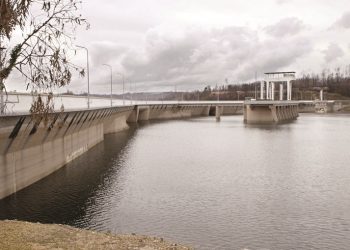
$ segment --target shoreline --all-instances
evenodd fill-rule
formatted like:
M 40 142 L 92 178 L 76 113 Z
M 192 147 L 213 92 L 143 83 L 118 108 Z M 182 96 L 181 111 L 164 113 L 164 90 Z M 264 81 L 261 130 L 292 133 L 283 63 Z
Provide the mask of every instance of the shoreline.
M 45 224 L 11 220 L 0 221 L 0 249 L 16 249 L 20 250 L 25 249 L 122 249 L 145 250 L 189 250 L 194 248 L 192 248 L 165 241 L 161 238 L 138 235 L 123 235 L 107 233 L 102 233 L 89 230 L 75 228 L 67 225 L 55 224 Z

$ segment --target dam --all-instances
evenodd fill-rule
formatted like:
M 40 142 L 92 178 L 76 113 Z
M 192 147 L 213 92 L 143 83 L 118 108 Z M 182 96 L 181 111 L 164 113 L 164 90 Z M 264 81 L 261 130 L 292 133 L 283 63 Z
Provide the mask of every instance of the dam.
M 217 101 L 185 102 L 157 102 L 133 104 L 120 106 L 104 107 L 94 107 L 90 109 L 75 109 L 51 113 L 44 117 L 17 112 L 0 116 L 0 200 L 42 179 L 83 154 L 104 140 L 105 135 L 115 133 L 128 128 L 130 124 L 161 120 L 214 116 L 218 122 L 221 116 L 230 115 L 243 115 L 243 121 L 248 124 L 275 124 L 292 121 L 299 117 L 299 112 L 335 111 L 335 101 L 292 101 L 292 83 L 295 79 L 295 72 L 271 72 L 265 74 L 265 79 L 260 84 L 260 99 L 248 99 L 244 101 Z M 84 103 L 84 98 L 80 97 L 67 103 L 74 107 L 74 102 Z M 276 101 L 275 84 L 279 84 L 279 97 Z M 27 98 L 26 102 L 30 104 L 31 96 L 22 94 L 21 98 Z M 18 95 L 14 94 L 17 99 L 8 103 L 20 103 Z M 65 101 L 60 96 L 62 106 Z M 102 102 L 107 101 L 101 98 Z
M 229 249 L 233 245 L 252 249 L 261 247 L 281 249 L 294 248 L 297 237 L 297 247 L 302 249 L 310 247 L 309 239 L 326 224 L 333 227 L 322 231 L 322 237 L 310 245 L 319 249 L 334 245 L 343 250 L 349 243 L 347 224 L 348 199 L 342 198 L 350 194 L 347 182 L 350 174 L 347 167 L 348 157 L 346 149 L 350 134 L 343 132 L 350 123 L 349 115 L 343 114 L 317 114 L 313 101 L 247 100 L 243 102 L 214 102 L 158 103 L 59 111 L 53 114 L 46 120 L 24 113 L 15 113 L 0 117 L 0 192 L 0 219 L 11 219 L 45 223 L 56 223 L 97 230 L 101 232 L 130 233 L 160 236 L 193 246 L 198 249 Z M 254 118 L 258 114 L 271 119 L 282 119 L 290 110 L 283 108 L 285 104 L 301 112 L 297 120 L 277 126 L 273 123 L 243 123 L 244 114 Z M 221 117 L 221 122 L 215 122 L 215 117 Z M 333 211 L 334 217 L 329 217 L 329 211 Z M 270 235 L 277 235 L 273 242 Z M 301 218 L 297 222 L 292 218 Z
M 223 103 L 163 104 L 136 105 L 68 111 L 52 113 L 45 119 L 28 114 L 17 114 L 0 116 L 0 199 L 12 194 L 47 176 L 81 155 L 102 141 L 105 135 L 117 132 L 128 128 L 128 124 L 153 120 L 174 119 L 207 116 L 215 111 L 217 116 L 226 115 L 242 114 L 243 110 L 242 104 L 233 102 L 221 102 Z
M 295 120 L 299 113 L 299 107 L 302 107 L 302 112 L 315 112 L 315 103 L 303 101 L 280 101 L 264 99 L 262 100 L 246 100 L 245 102 L 229 101 L 165 103 L 154 102 L 150 104 L 143 103 L 136 105 L 132 105 L 108 107 L 95 107 L 91 109 L 83 109 L 59 111 L 48 115 L 47 119 L 19 112 L 0 116 L 0 200 L 26 187 L 47 176 L 81 155 L 104 140 L 105 135 L 121 131 L 128 128 L 130 124 L 161 120 L 190 118 L 197 117 L 215 116 L 218 122 L 221 116 L 232 115 L 242 115 L 245 123 L 277 123 Z

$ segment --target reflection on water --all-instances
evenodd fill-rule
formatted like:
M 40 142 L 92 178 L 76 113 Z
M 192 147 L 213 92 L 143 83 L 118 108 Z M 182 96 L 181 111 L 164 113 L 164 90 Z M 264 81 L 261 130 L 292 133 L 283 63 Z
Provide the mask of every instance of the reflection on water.
M 243 124 L 241 116 L 225 117 L 218 124 L 213 117 L 145 124 L 117 134 L 106 136 L 105 140 L 86 154 L 50 176 L 26 189 L 0 202 L 0 219 L 6 218 L 61 223 L 104 231 L 145 234 L 159 236 L 204 249 L 347 249 L 350 244 L 350 155 L 348 151 L 350 140 L 350 116 L 332 116 L 302 115 L 296 122 L 277 126 L 250 126 Z
M 48 177 L 13 195 L 0 201 L 0 219 L 19 219 L 29 221 L 39 221 L 45 223 L 59 223 L 72 225 L 76 225 L 76 221 L 89 220 L 85 218 L 87 208 L 96 202 L 96 194 L 102 190 L 108 189 L 110 177 L 117 176 L 122 166 L 120 164 L 115 165 L 118 158 L 118 154 L 122 152 L 135 133 L 135 127 L 128 129 L 117 134 L 113 134 L 106 137 L 105 141 L 92 148 L 88 153 L 68 164 L 63 168 Z

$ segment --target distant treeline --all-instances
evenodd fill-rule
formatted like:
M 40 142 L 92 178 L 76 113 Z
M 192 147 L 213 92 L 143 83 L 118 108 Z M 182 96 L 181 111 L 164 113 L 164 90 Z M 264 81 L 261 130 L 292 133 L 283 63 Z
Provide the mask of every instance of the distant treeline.
M 333 70 L 323 70 L 321 74 L 307 73 L 303 74 L 293 82 L 293 91 L 292 95 L 294 100 L 313 100 L 319 98 L 319 91 L 323 88 L 325 99 L 332 99 L 336 100 L 343 99 L 350 99 L 350 65 L 347 66 L 342 68 L 337 68 Z M 157 92 L 151 93 L 147 92 L 133 93 L 125 93 L 125 99 L 150 100 L 218 100 L 243 100 L 247 97 L 254 98 L 260 98 L 260 82 L 253 82 L 251 83 L 219 85 L 213 87 L 209 85 L 202 90 L 200 90 L 189 92 Z M 278 98 L 279 88 L 277 85 L 275 91 L 276 98 Z M 122 98 L 122 94 L 113 94 L 114 98 Z M 73 95 L 74 93 L 68 90 L 67 92 L 61 94 Z M 107 93 L 106 95 L 93 95 L 95 96 L 110 97 Z M 87 93 L 82 93 L 77 95 L 87 96 Z
M 329 70 L 323 70 L 321 74 L 304 74 L 293 82 L 293 99 L 298 99 L 311 100 L 319 98 L 319 91 L 324 88 L 325 97 L 328 99 L 350 99 L 350 64 L 347 67 L 334 69 L 333 71 Z M 202 90 L 184 94 L 184 99 L 187 100 L 218 100 L 216 99 L 225 100 L 242 100 L 247 97 L 256 98 L 260 98 L 260 82 L 252 82 L 254 83 L 233 84 L 218 86 L 213 88 L 209 85 Z M 278 85 L 275 90 L 276 99 L 277 98 L 279 91 Z

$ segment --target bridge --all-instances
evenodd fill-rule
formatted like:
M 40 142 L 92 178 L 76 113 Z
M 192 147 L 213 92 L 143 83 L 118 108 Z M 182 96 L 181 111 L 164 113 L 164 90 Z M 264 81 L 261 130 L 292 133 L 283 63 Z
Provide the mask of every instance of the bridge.
M 311 101 L 301 101 L 248 100 L 244 102 L 231 101 L 195 102 L 155 102 L 151 104 L 142 103 L 135 105 L 104 107 L 59 111 L 50 114 L 45 118 L 31 115 L 27 113 L 13 113 L 0 116 L 0 199 L 12 194 L 47 176 L 81 155 L 105 139 L 103 135 L 117 132 L 128 128 L 130 124 L 135 123 L 155 120 L 176 119 L 214 115 L 218 121 L 221 115 L 244 115 L 245 122 L 276 122 L 294 119 L 298 114 L 298 107 L 302 106 L 303 112 L 314 112 L 315 104 Z
M 27 113 L 6 115 L 0 116 L 0 199 L 12 194 L 47 176 L 87 151 L 103 140 L 105 134 L 114 133 L 128 128 L 129 124 L 153 120 L 175 119 L 214 115 L 226 115 L 243 114 L 243 102 L 186 102 L 184 103 L 169 104 L 163 103 L 120 106 L 58 112 L 50 114 L 45 118 L 31 115 Z

